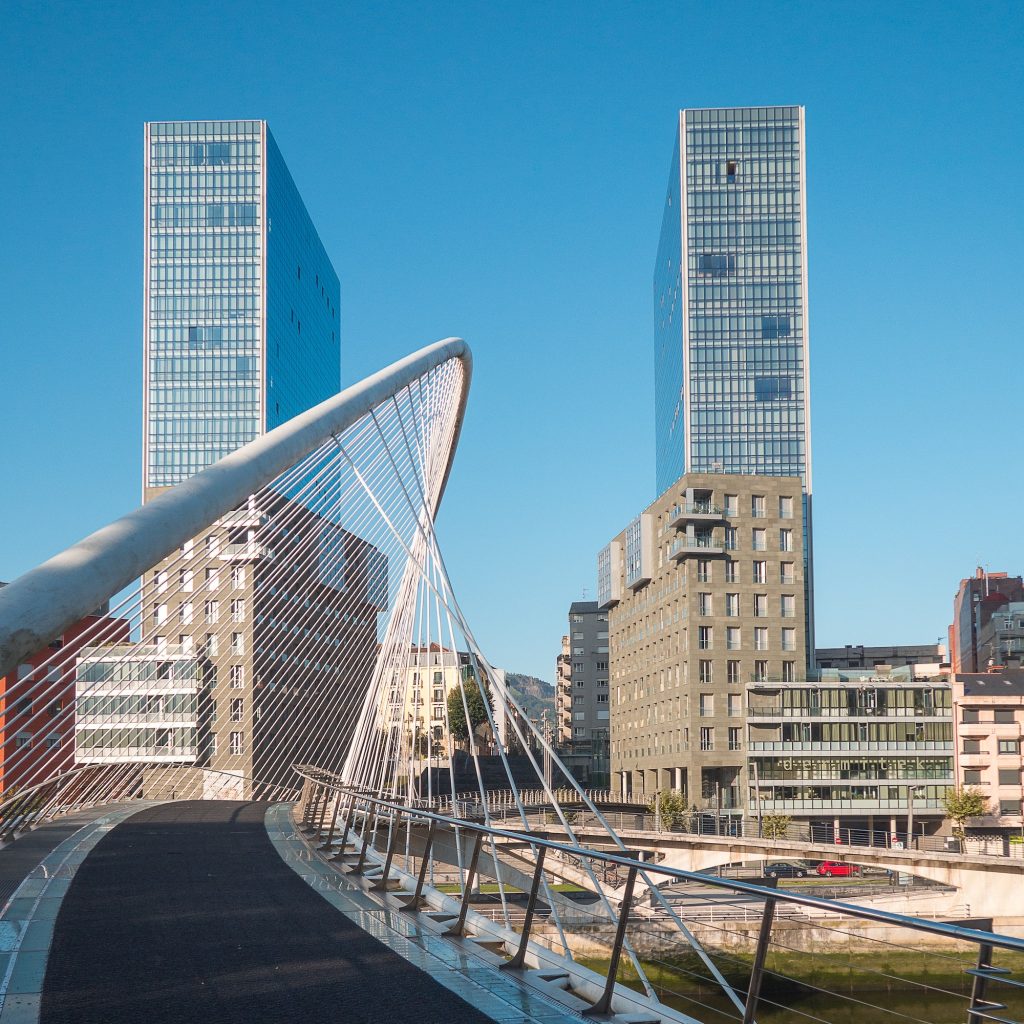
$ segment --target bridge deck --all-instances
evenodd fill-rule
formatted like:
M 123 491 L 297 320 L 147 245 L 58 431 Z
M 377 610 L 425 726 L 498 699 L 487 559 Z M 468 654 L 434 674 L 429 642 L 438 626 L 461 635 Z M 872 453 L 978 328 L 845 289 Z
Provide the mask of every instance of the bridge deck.
M 379 1021 L 415 1019 L 426 1024 L 489 1024 L 490 1019 L 357 926 L 312 890 L 277 854 L 264 827 L 265 804 L 198 801 L 169 804 L 142 811 L 114 828 L 79 867 L 59 912 L 45 976 L 40 1017 L 42 1024 L 111 1024 L 216 1021 L 220 1024 L 307 1024 L 314 1020 Z

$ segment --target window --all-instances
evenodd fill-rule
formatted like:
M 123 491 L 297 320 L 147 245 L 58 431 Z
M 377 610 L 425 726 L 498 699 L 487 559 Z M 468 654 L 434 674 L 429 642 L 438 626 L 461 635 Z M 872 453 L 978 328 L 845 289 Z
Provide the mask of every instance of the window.
M 230 684 L 231 688 L 242 688 L 244 685 L 244 665 L 232 665 L 230 668 Z
M 752 564 L 753 577 L 752 582 L 760 584 L 767 583 L 767 562 L 763 561 L 754 561 Z
M 48 748 L 56 748 L 61 746 L 62 738 L 59 733 L 51 733 L 46 738 L 46 744 Z
M 16 735 L 15 743 L 18 749 L 29 747 L 32 745 L 32 734 L 27 732 L 21 732 Z
M 585 726 L 574 726 L 573 732 L 574 736 L 581 737 L 585 736 L 587 731 Z
M 585 695 L 576 695 L 573 700 L 573 704 L 581 706 L 585 704 L 586 700 Z
M 703 616 L 709 616 L 713 615 L 713 601 L 712 594 L 703 592 L 698 595 L 699 614 Z
M 240 589 L 244 587 L 246 578 L 245 566 L 234 566 L 231 573 L 232 585 L 233 589 Z
M 711 564 L 710 560 L 704 559 L 700 559 L 697 563 L 697 582 L 711 582 Z
M 755 401 L 761 402 L 766 401 L 775 401 L 781 399 L 789 399 L 792 393 L 791 382 L 788 377 L 768 376 L 755 378 Z
M 755 594 L 753 604 L 755 617 L 766 617 L 768 614 L 768 598 L 766 594 Z
M 576 624 L 583 623 L 583 615 L 575 613 L 570 616 L 570 622 Z
M 1020 786 L 1020 768 L 1005 769 L 1001 767 L 998 771 L 998 784 L 1001 786 Z
M 728 750 L 734 751 L 742 749 L 741 730 L 739 727 L 730 727 L 728 730 Z
M 214 656 L 218 654 L 219 644 L 218 635 L 215 633 L 207 633 L 205 640 L 205 651 L 207 655 Z
M 739 627 L 728 626 L 726 630 L 726 644 L 727 650 L 735 651 L 741 649 L 741 631 Z
M 167 577 L 168 575 L 166 571 L 156 571 L 154 574 L 154 581 L 157 593 L 163 593 L 167 588 Z
M 725 601 L 725 613 L 727 617 L 738 617 L 740 613 L 739 604 L 739 593 L 727 593 Z
M 965 738 L 962 742 L 962 754 L 979 754 L 982 752 L 981 741 L 976 739 L 971 739 Z
M 61 700 L 54 700 L 49 707 L 49 712 L 52 718 L 61 712 L 63 706 Z
M 244 734 L 241 732 L 231 732 L 229 740 L 229 750 L 232 755 L 241 755 L 244 751 Z
M 796 632 L 795 628 L 789 627 L 784 627 L 781 632 L 782 651 L 796 651 Z
M 792 519 L 794 508 L 793 498 L 788 496 L 780 496 L 779 501 L 779 517 L 782 519 Z
M 784 661 L 782 664 L 782 682 L 790 683 L 795 681 L 795 663 L 792 661 Z
M 726 179 L 726 183 L 735 183 L 738 172 L 738 165 L 736 161 L 726 161 L 725 167 Z
M 1021 799 L 1000 800 L 1000 816 L 1020 816 L 1021 812 Z
M 1015 755 L 1020 753 L 1020 741 L 1017 739 L 1000 739 L 998 742 L 998 750 L 999 754 L 1010 754 Z
M 962 711 L 962 724 L 976 724 L 980 722 L 980 715 L 978 709 L 972 709 L 964 708 Z
M 213 590 L 219 586 L 219 569 L 207 567 L 205 570 L 205 581 L 207 589 Z
M 210 701 L 210 711 L 209 715 L 211 724 L 217 722 L 217 701 L 214 699 Z
M 193 606 L 191 601 L 185 601 L 179 607 L 179 621 L 183 624 L 188 624 L 192 622 L 193 616 Z
M 753 518 L 766 518 L 766 498 L 762 495 L 752 495 L 751 500 L 751 514 Z
M 963 782 L 965 786 L 969 786 L 980 785 L 982 781 L 982 774 L 980 769 L 965 769 L 963 773 Z
M 725 500 L 724 510 L 726 516 L 735 517 L 739 515 L 739 499 L 738 495 L 730 494 L 725 494 Z
M 158 625 L 166 622 L 167 618 L 168 608 L 166 604 L 158 604 L 154 610 L 154 615 L 155 621 Z
M 190 559 L 193 557 L 194 541 L 191 539 L 186 541 L 182 547 L 182 554 L 185 559 Z
M 1015 714 L 1013 709 L 1004 709 L 996 708 L 994 712 L 994 724 L 1013 724 L 1015 720 Z
M 243 721 L 244 702 L 242 698 L 233 698 L 230 703 L 230 721 L 237 723 Z
M 244 653 L 244 634 L 240 632 L 233 632 L 231 638 L 231 653 L 235 655 L 239 655 Z
M 699 680 L 701 684 L 708 685 L 712 684 L 713 680 L 713 662 L 709 660 L 699 660 Z
M 755 627 L 754 632 L 755 650 L 763 651 L 769 649 L 768 636 L 768 631 L 767 627 Z
M 793 551 L 793 529 L 785 528 L 780 529 L 780 530 L 780 551 L 787 552 Z
M 575 641 L 583 640 L 583 632 L 574 632 L 572 635 L 572 639 Z
M 730 583 L 739 583 L 738 564 L 735 560 L 728 560 L 725 564 L 725 582 Z
M 780 582 L 785 585 L 791 585 L 795 583 L 795 564 L 792 562 L 782 562 L 780 565 Z
M 727 525 L 725 528 L 725 548 L 728 550 L 734 550 L 738 548 L 738 531 L 736 527 Z
M 204 608 L 205 620 L 208 623 L 215 623 L 219 621 L 219 602 L 213 600 L 209 600 L 205 602 Z
M 729 660 L 727 663 L 727 683 L 730 685 L 738 685 L 740 681 L 740 662 L 735 660 Z
M 767 681 L 768 675 L 768 662 L 764 660 L 756 660 L 754 663 L 754 682 L 763 682 Z
M 736 270 L 736 258 L 735 254 L 711 253 L 700 253 L 697 258 L 697 269 L 699 273 L 715 277 L 726 276 Z
M 790 336 L 790 317 L 787 315 L 775 315 L 773 316 L 762 316 L 761 323 L 762 337 L 766 339 L 777 339 Z
M 698 645 L 699 649 L 706 650 L 713 648 L 713 628 L 709 626 L 698 626 Z
M 780 601 L 782 617 L 795 617 L 795 595 L 791 595 L 783 594 Z
M 703 751 L 710 751 L 714 749 L 714 727 L 701 727 L 700 732 L 700 749 Z
M 187 654 L 191 654 L 193 649 L 193 637 L 189 634 L 180 634 L 178 637 L 178 644 L 182 649 L 182 653 Z
M 206 551 L 208 556 L 215 557 L 219 554 L 219 540 L 215 535 L 211 535 L 206 538 Z M 209 569 L 206 574 L 209 575 Z
M 740 694 L 736 693 L 730 693 L 727 698 L 728 702 L 728 713 L 729 717 L 739 717 L 742 712 L 742 698 Z
M 180 589 L 185 592 L 191 592 L 193 589 L 193 571 L 190 569 L 182 569 L 179 575 Z
M 704 693 L 699 694 L 699 715 L 702 717 L 710 717 L 714 715 L 714 694 Z
M 231 612 L 233 621 L 239 622 L 245 620 L 246 603 L 244 599 L 234 599 L 231 603 Z

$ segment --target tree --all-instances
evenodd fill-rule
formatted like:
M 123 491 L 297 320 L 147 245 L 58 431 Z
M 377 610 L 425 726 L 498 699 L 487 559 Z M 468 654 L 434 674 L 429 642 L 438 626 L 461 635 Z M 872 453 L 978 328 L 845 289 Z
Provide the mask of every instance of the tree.
M 471 728 L 474 732 L 479 725 L 488 721 L 488 713 L 485 699 L 489 701 L 489 693 L 485 684 L 486 697 L 481 691 L 475 674 L 449 693 L 447 704 L 449 728 L 452 738 L 459 742 L 467 742 L 470 737 L 470 729 L 467 725 L 465 711 L 468 706 Z
M 684 796 L 679 790 L 667 789 L 659 792 L 648 804 L 648 810 L 660 818 L 661 828 L 671 829 L 684 823 L 689 815 Z
M 792 820 L 790 815 L 776 814 L 771 814 L 763 816 L 762 823 L 762 834 L 763 838 L 771 840 L 785 839 Z
M 967 819 L 984 815 L 988 812 L 988 798 L 980 789 L 970 787 L 962 789 L 948 789 L 943 796 L 943 802 L 946 813 L 953 825 L 953 835 L 958 839 L 963 850 L 965 835 L 965 826 Z

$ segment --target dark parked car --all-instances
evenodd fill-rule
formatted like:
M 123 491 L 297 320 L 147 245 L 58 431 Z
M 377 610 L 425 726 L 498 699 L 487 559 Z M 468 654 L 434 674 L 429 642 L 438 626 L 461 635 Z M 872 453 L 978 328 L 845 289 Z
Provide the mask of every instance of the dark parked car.
M 802 878 L 806 876 L 807 872 L 805 868 L 796 864 L 784 862 L 766 863 L 763 874 L 767 877 L 776 878 Z

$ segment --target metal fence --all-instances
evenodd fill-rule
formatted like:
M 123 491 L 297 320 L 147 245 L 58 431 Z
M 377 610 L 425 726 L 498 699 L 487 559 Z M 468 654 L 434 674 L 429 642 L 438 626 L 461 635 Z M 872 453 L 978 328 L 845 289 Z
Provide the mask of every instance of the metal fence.
M 646 1021 L 800 1024 L 804 1021 L 864 1022 L 886 1020 L 932 1024 L 1024 1021 L 1024 986 L 1012 972 L 1024 970 L 1024 939 L 991 932 L 991 921 L 937 921 L 732 879 L 719 878 L 641 861 L 625 852 L 596 850 L 499 826 L 490 816 L 454 816 L 353 790 L 326 773 L 303 767 L 304 789 L 296 814 L 309 840 L 360 884 L 379 893 L 380 899 L 463 941 L 473 939 L 506 970 L 542 972 L 560 978 L 561 999 L 587 1016 L 639 1012 Z M 444 870 L 448 885 L 431 884 L 434 869 Z M 665 882 L 677 890 L 669 902 L 657 887 Z

